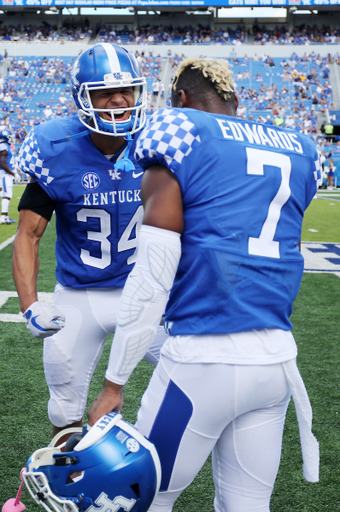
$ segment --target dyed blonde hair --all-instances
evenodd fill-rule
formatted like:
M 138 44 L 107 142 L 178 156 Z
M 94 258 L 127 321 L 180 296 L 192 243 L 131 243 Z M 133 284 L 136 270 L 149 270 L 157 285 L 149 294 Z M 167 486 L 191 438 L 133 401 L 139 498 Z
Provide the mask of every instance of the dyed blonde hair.
M 222 100 L 229 101 L 234 91 L 233 74 L 229 67 L 229 63 L 223 59 L 201 58 L 191 57 L 183 61 L 178 68 L 173 80 L 172 90 L 177 91 L 181 75 L 188 69 L 196 70 L 200 71 L 203 77 L 209 80 L 210 83 Z

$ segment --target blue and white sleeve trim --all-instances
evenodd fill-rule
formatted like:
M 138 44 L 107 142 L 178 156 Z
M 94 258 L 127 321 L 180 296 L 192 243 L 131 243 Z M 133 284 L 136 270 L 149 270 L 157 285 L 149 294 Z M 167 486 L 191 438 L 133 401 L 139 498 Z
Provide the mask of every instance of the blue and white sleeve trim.
M 162 109 L 152 115 L 149 121 L 138 140 L 136 147 L 135 155 L 136 159 L 143 168 L 146 168 L 157 163 L 165 165 L 173 172 L 177 170 L 185 157 L 189 155 L 196 141 L 200 142 L 200 138 L 195 126 L 184 113 L 173 109 Z
M 316 181 L 317 185 L 317 187 L 321 186 L 322 182 L 321 164 L 319 159 L 318 159 L 314 161 L 315 166 L 314 177 Z
M 40 151 L 37 140 L 35 136 L 34 130 L 31 130 L 25 139 L 19 153 L 18 159 L 18 163 L 19 167 L 22 171 L 27 173 L 47 185 L 55 178 L 49 175 L 50 169 L 44 166 L 44 160 L 41 158 Z

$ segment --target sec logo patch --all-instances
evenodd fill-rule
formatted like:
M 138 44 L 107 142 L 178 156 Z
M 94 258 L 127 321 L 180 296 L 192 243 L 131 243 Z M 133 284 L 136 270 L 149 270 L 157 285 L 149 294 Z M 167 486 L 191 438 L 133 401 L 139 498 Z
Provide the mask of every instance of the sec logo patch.
M 90 172 L 85 174 L 82 178 L 82 186 L 87 190 L 95 190 L 99 187 L 100 183 L 100 179 L 98 175 L 95 173 Z

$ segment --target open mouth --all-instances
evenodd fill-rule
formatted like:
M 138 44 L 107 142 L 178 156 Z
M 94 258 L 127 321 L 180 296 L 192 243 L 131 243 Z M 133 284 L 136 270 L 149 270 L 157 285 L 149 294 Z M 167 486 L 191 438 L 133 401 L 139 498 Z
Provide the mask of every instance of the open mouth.
M 120 121 L 126 118 L 128 113 L 123 111 L 115 111 L 113 112 L 114 114 L 115 120 L 118 121 L 116 120 Z
M 116 122 L 128 120 L 130 117 L 130 112 L 128 112 L 120 110 L 114 110 L 109 113 L 105 112 L 102 113 L 103 120 L 110 121 L 111 121 L 112 123 L 113 117 Z M 112 117 L 111 115 L 112 112 Z

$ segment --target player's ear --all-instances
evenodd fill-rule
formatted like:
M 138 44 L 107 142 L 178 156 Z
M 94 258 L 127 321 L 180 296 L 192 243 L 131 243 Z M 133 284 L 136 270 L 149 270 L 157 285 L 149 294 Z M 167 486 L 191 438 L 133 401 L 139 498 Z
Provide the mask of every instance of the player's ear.
M 178 102 L 177 107 L 180 108 L 184 108 L 188 106 L 188 97 L 185 91 L 183 90 L 179 90 L 178 93 Z
M 237 109 L 239 104 L 239 100 L 237 95 L 235 93 L 235 113 Z

